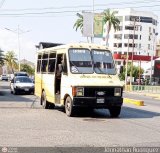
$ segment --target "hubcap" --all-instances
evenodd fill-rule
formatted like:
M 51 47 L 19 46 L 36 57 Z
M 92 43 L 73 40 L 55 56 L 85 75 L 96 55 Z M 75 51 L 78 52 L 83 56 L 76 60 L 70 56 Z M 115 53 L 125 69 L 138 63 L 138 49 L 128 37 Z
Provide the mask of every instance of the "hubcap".
M 69 101 L 67 101 L 67 103 L 66 107 L 67 111 L 70 111 L 71 105 Z

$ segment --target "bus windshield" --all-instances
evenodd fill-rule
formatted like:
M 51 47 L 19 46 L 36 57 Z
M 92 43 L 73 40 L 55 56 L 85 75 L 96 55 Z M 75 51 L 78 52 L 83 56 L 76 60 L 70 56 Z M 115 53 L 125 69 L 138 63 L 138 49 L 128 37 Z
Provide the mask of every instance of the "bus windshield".
M 113 75 L 116 74 L 116 70 L 115 69 L 113 60 L 112 56 L 110 52 L 106 50 L 95 50 L 95 49 L 91 51 L 92 56 L 93 60 L 94 69 L 95 73 L 102 74 L 109 74 Z
M 69 49 L 69 55 L 70 63 L 70 67 L 71 73 L 75 73 L 88 74 L 93 73 L 93 68 L 91 56 L 90 51 L 87 49 L 79 49 L 71 48 L 73 49 Z

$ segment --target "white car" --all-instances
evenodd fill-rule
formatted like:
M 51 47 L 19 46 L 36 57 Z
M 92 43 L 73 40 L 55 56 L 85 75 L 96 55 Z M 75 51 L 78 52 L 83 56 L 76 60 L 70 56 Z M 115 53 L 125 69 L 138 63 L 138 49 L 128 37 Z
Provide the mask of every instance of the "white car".
M 11 93 L 16 94 L 21 93 L 19 92 L 28 93 L 34 93 L 34 84 L 32 80 L 28 77 L 24 76 L 19 76 L 15 77 L 15 78 L 11 80 L 10 89 L 11 89 Z
M 2 74 L 0 78 L 2 80 L 8 81 L 8 75 L 4 74 Z

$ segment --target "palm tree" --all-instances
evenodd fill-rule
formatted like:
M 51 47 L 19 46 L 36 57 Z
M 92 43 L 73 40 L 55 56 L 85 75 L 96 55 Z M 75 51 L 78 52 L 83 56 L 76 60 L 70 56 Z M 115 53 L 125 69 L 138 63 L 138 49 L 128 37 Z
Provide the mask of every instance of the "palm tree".
M 116 18 L 115 14 L 117 14 L 117 12 L 116 11 L 112 11 L 112 13 L 110 9 L 106 9 L 105 11 L 104 9 L 103 15 L 104 13 L 103 21 L 106 25 L 106 46 L 108 44 L 108 40 L 110 31 L 112 27 L 113 27 L 115 31 L 119 28 L 119 26 L 120 22 L 118 18 Z
M 5 56 L 5 61 L 8 67 L 11 69 L 12 73 L 14 73 L 14 69 L 17 69 L 18 67 L 18 65 L 16 61 L 17 61 L 16 55 L 15 55 L 14 51 L 8 51 Z
M 73 27 L 74 29 L 75 27 L 76 32 L 79 28 L 81 31 L 82 34 L 83 32 L 83 15 L 79 13 L 77 13 L 78 18 L 79 17 L 76 21 Z M 87 38 L 87 42 L 89 42 L 88 36 Z
M 76 21 L 73 27 L 74 29 L 75 27 L 76 31 L 79 29 L 80 29 L 82 34 L 83 30 L 83 15 L 78 13 L 78 17 L 79 17 Z

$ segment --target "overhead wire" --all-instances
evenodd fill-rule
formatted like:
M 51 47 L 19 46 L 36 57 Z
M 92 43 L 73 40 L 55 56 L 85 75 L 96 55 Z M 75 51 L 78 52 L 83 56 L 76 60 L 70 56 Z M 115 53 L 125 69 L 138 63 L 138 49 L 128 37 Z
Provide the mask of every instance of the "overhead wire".
M 60 14 L 69 13 L 75 13 L 84 11 L 84 9 L 79 9 L 82 7 L 92 7 L 88 5 L 80 5 L 78 6 L 61 7 L 57 7 L 41 8 L 41 10 L 53 9 L 51 10 L 59 9 L 59 11 L 47 11 L 33 12 L 33 10 L 29 12 L 16 13 L 0 13 L 0 16 L 9 17 L 7 16 L 14 17 L 12 16 L 19 17 L 30 17 L 34 15 L 38 16 L 42 15 L 45 16 L 50 14 L 50 15 L 56 14 L 56 15 Z M 159 7 L 160 5 L 160 4 L 158 4 L 154 5 L 156 4 L 152 5 L 134 6 L 132 5 L 131 7 L 127 6 L 128 7 L 123 7 L 117 8 L 113 6 L 109 8 L 113 9 L 117 9 L 132 8 L 152 8 Z M 103 6 L 104 7 L 111 5 L 117 5 L 122 4 L 122 2 L 120 3 L 116 3 L 100 4 L 95 4 L 95 7 L 98 7 L 94 9 L 96 10 L 94 11 L 102 11 L 106 9 L 101 7 Z M 137 4 L 139 2 L 139 4 L 142 3 L 146 3 L 147 1 L 147 5 L 149 1 L 149 3 L 153 3 L 153 1 L 149 0 L 145 0 L 141 1 L 137 1 L 131 2 L 128 4 Z M 61 10 L 64 8 L 72 8 L 72 10 Z M 20 10 L 22 11 L 27 10 L 29 11 L 29 9 L 19 9 L 20 12 Z M 85 11 L 92 11 L 92 9 L 85 9 Z M 155 0 L 154 2 L 160 2 L 160 0 Z M 74 9 L 78 8 L 77 10 L 73 10 L 74 7 Z M 1 0 L 1 4 L 3 2 L 4 4 L 4 0 L 2 2 Z M 156 10 L 156 11 L 160 11 L 160 10 Z M 127 4 L 126 2 L 125 4 Z M 0 11 L 2 12 L 2 10 Z M 154 11 L 153 9 L 152 11 Z M 49 16 L 51 17 L 53 16 Z M 123 3 L 124 5 L 124 2 Z M 98 8 L 99 7 L 101 8 Z M 65 15 L 66 17 L 66 14 Z
M 71 6 L 57 7 L 52 7 L 38 8 L 32 8 L 18 9 L 1 9 L 1 13 L 3 11 L 13 11 L 11 12 L 18 11 L 32 11 L 43 10 L 58 9 L 67 9 L 80 8 L 89 7 L 93 7 L 90 5 L 74 5 L 76 6 Z M 143 3 L 142 4 L 147 2 L 148 3 L 153 3 L 153 1 L 154 0 L 145 0 L 141 1 L 127 2 L 114 3 L 100 4 L 95 4 L 95 6 L 104 6 L 115 5 L 119 5 L 124 4 L 122 5 L 135 4 L 139 4 Z M 160 2 L 160 0 L 155 0 L 154 2 Z

